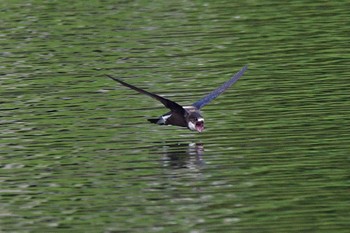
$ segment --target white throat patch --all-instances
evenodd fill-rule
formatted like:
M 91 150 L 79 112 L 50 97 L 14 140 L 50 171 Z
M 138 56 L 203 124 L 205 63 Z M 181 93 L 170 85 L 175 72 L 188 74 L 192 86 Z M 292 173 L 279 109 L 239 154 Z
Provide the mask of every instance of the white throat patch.
M 191 122 L 188 122 L 188 128 L 193 131 L 196 131 L 195 124 Z
M 197 130 L 196 127 L 195 123 L 194 123 L 190 121 L 188 123 L 188 128 L 193 131 L 196 131 Z M 204 119 L 202 118 L 198 118 L 197 122 L 201 122 L 200 121 L 204 122 Z

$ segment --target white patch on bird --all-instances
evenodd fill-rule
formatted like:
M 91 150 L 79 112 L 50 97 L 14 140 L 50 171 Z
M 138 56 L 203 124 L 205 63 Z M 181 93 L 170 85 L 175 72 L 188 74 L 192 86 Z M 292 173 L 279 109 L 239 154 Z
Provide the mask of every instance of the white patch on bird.
M 165 124 L 166 120 L 170 117 L 171 117 L 171 114 L 167 115 L 165 115 L 160 118 L 157 123 L 160 124 Z
M 204 122 L 204 118 L 198 118 L 197 122 L 198 120 L 200 123 L 200 121 Z
M 199 122 L 203 122 L 204 124 L 204 118 L 198 118 L 196 122 L 193 122 L 189 121 L 188 124 L 188 128 L 193 131 L 198 131 L 196 127 L 196 123 Z
M 188 123 L 188 128 L 193 131 L 196 131 L 196 128 L 194 123 L 190 121 Z
M 199 111 L 193 106 L 184 106 L 183 108 L 190 112 Z

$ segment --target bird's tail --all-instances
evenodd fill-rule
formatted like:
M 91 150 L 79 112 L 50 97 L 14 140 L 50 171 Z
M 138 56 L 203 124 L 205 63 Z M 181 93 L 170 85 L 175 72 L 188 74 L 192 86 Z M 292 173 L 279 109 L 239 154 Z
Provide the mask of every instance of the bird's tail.
M 154 118 L 152 119 L 146 119 L 151 123 L 158 124 L 159 118 Z

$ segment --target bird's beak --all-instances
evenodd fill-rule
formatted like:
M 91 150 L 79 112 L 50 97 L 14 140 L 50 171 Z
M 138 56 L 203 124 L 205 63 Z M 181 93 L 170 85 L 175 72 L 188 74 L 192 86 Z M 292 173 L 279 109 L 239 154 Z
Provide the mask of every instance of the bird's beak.
M 204 121 L 197 121 L 195 125 L 195 129 L 199 132 L 202 132 L 204 129 Z

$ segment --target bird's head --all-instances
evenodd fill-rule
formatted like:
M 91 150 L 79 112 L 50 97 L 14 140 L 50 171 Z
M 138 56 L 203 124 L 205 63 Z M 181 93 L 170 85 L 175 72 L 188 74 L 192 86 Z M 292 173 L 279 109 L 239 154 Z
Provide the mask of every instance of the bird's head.
M 191 112 L 188 118 L 188 128 L 191 130 L 201 132 L 204 130 L 204 118 L 197 112 Z

